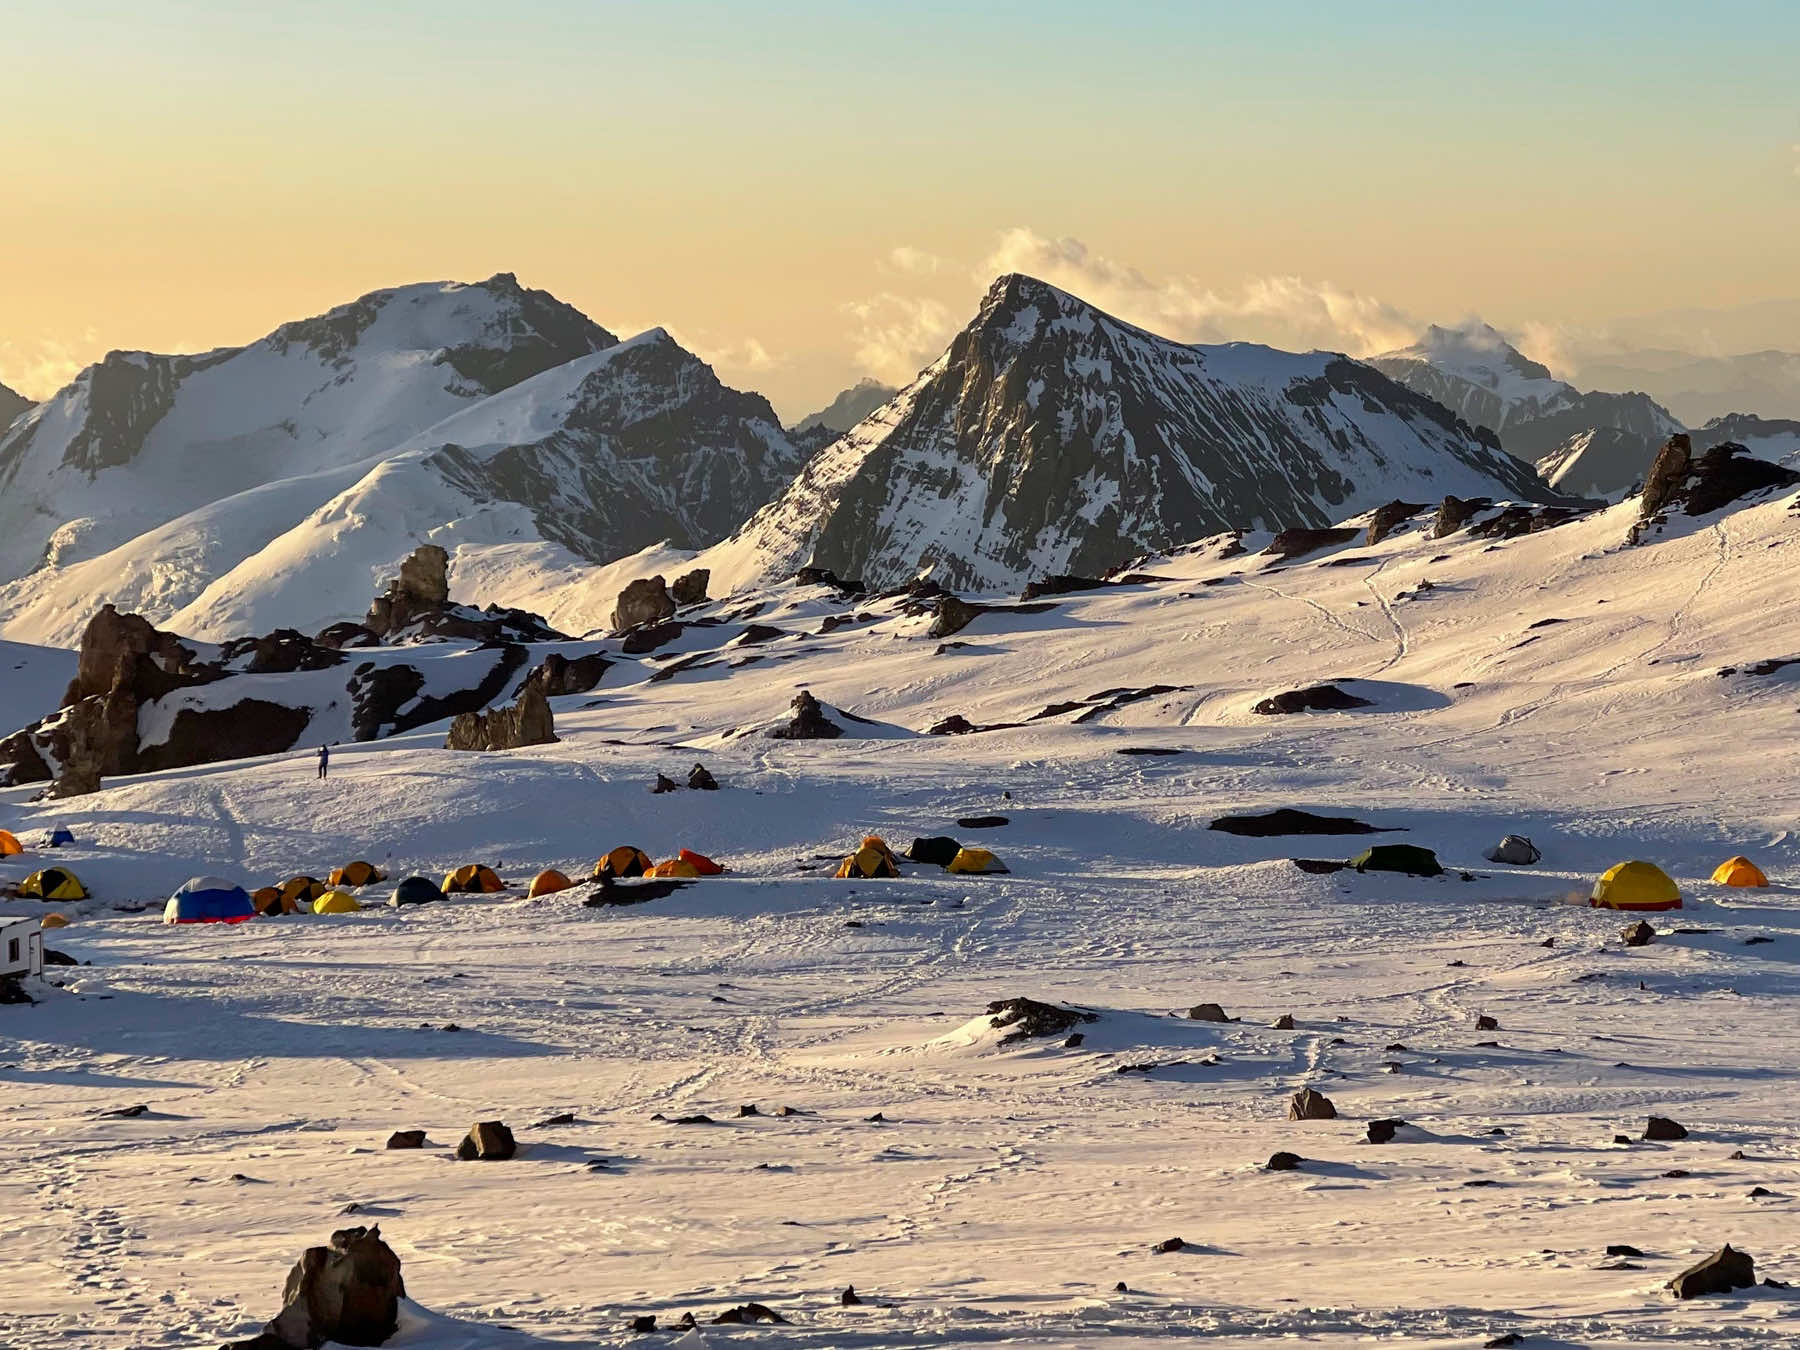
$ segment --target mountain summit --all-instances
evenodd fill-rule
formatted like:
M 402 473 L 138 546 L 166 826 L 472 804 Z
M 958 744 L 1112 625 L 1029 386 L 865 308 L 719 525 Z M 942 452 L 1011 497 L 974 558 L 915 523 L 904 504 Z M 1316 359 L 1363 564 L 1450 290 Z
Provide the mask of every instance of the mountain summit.
M 1527 466 L 1503 452 L 1496 438 L 1366 366 L 1329 352 L 1297 355 L 1249 344 L 1188 346 L 1145 332 L 1033 277 L 1007 274 L 993 284 L 974 319 L 917 381 L 814 458 L 791 488 L 707 557 L 721 580 L 738 584 L 815 564 L 878 587 L 904 582 L 923 569 L 946 586 L 979 590 L 1011 588 L 1047 573 L 1097 574 L 1138 554 L 1235 527 L 1323 526 L 1397 497 L 1428 501 L 1449 494 L 1547 500 L 1552 494 Z

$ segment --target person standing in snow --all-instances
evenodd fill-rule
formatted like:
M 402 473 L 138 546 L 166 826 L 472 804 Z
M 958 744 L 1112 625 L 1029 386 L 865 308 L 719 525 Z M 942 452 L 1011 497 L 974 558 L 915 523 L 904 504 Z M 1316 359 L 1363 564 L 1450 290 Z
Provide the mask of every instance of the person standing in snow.
M 329 745 L 321 744 L 318 753 L 318 779 L 323 780 L 327 779 L 330 754 Z

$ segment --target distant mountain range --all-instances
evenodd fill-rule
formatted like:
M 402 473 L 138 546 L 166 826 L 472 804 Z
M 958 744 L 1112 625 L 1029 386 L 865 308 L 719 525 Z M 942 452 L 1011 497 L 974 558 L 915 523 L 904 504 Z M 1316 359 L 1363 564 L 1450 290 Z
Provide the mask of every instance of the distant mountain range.
M 852 387 L 839 393 L 827 407 L 800 420 L 791 430 L 804 434 L 821 428 L 839 434 L 846 432 L 892 398 L 899 390 L 871 378 L 865 378 Z
M 1586 359 L 1576 368 L 1574 376 L 1590 387 L 1613 389 L 1633 388 L 1650 391 L 1676 415 L 1693 426 L 1748 410 L 1771 420 L 1800 419 L 1800 352 L 1762 350 L 1731 356 L 1704 356 L 1678 351 L 1644 350 Z
M 114 352 L 0 436 L 0 582 L 0 620 L 16 639 L 66 644 L 107 600 L 203 639 L 286 625 L 312 629 L 354 614 L 395 564 L 423 539 L 445 544 L 457 561 L 494 579 L 497 550 L 515 572 L 598 564 L 664 540 L 689 549 L 713 543 L 790 482 L 802 459 L 764 398 L 725 388 L 704 363 L 657 329 L 625 343 L 562 302 L 502 274 L 478 285 L 431 283 L 377 292 L 316 318 L 286 325 L 256 344 L 189 357 Z
M 1235 527 L 1323 526 L 1396 498 L 1433 501 L 1449 494 L 1543 501 L 1553 496 L 1528 465 L 1505 453 L 1496 437 L 1372 368 L 1333 354 L 1295 355 L 1248 344 L 1191 347 L 1130 326 L 1041 281 L 1014 274 L 997 280 L 974 319 L 917 381 L 813 459 L 791 488 L 704 559 L 729 585 L 770 579 L 809 563 L 878 588 L 904 583 L 923 570 L 944 586 L 977 590 L 1009 589 L 1050 573 L 1097 575 L 1138 554 Z

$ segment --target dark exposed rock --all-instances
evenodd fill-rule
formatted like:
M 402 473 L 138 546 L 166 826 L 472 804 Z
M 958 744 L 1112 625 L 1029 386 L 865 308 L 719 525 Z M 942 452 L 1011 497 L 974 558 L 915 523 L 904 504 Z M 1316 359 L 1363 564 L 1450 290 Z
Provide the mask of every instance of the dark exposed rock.
M 1729 1294 L 1738 1289 L 1754 1286 L 1756 1282 L 1753 1258 L 1727 1244 L 1717 1252 L 1683 1271 L 1667 1284 L 1678 1300 L 1714 1294 Z
M 460 714 L 453 719 L 445 743 L 447 749 L 470 751 L 501 751 L 557 742 L 552 711 L 540 687 L 528 680 L 512 707 Z
M 157 630 L 149 621 L 136 614 L 121 614 L 108 602 L 95 614 L 84 630 L 78 654 L 77 673 L 65 693 L 62 706 L 67 707 L 85 698 L 105 695 L 123 682 L 143 701 L 153 700 L 185 685 L 202 681 L 195 665 L 195 652 L 174 635 Z
M 793 715 L 788 722 L 769 728 L 765 734 L 770 738 L 788 740 L 837 739 L 843 735 L 843 729 L 826 718 L 822 705 L 806 690 L 801 690 L 790 703 Z
M 690 771 L 687 780 L 687 787 L 692 790 L 713 791 L 718 790 L 719 784 L 711 772 L 702 764 L 696 763 Z
M 390 581 L 385 592 L 373 601 L 364 622 L 366 628 L 379 636 L 385 636 L 414 622 L 426 614 L 444 609 L 449 604 L 448 555 L 443 548 L 434 544 L 419 545 L 401 564 L 399 576 Z
M 287 1276 L 282 1309 L 257 1337 L 229 1345 L 225 1350 L 315 1350 L 327 1342 L 350 1346 L 378 1346 L 397 1331 L 399 1302 L 405 1295 L 399 1259 L 381 1238 L 379 1228 L 355 1227 L 332 1232 L 329 1247 L 309 1247 Z
M 654 1333 L 658 1329 L 656 1316 L 652 1314 L 637 1315 L 632 1318 L 629 1328 L 634 1334 L 643 1334 Z
M 1391 534 L 1395 528 L 1426 508 L 1424 503 L 1410 503 L 1398 500 L 1394 500 L 1376 509 L 1367 528 L 1366 542 L 1371 546 L 1379 543 Z
M 311 709 L 248 697 L 224 708 L 180 708 L 170 724 L 166 738 L 159 744 L 144 747 L 136 759 L 137 772 L 152 772 L 210 762 L 279 754 L 297 745 L 312 719 Z
M 861 581 L 842 579 L 829 568 L 813 565 L 800 567 L 793 577 L 793 583 L 797 586 L 826 585 L 846 596 L 856 596 L 866 593 Z
M 422 1149 L 425 1144 L 428 1133 L 424 1130 L 404 1130 L 392 1133 L 387 1140 L 386 1148 L 391 1150 L 412 1149 Z
M 1444 538 L 1462 527 L 1478 512 L 1491 507 L 1492 501 L 1486 498 L 1463 499 L 1448 494 L 1443 500 L 1427 536 L 1432 539 Z
M 711 1320 L 713 1325 L 721 1325 L 763 1323 L 782 1325 L 788 1324 L 788 1320 L 766 1306 L 755 1302 L 751 1302 L 726 1310 Z
M 1475 1030 L 1479 1032 L 1484 1031 L 1495 1031 L 1499 1029 L 1499 1025 L 1496 1019 L 1488 1015 L 1478 1015 L 1475 1021 Z
M 856 1294 L 854 1286 L 847 1286 L 839 1296 L 839 1302 L 841 1306 L 859 1306 L 865 1301 Z
M 413 665 L 380 666 L 367 661 L 354 670 L 348 687 L 352 701 L 351 719 L 354 738 L 360 742 L 399 734 L 467 712 L 479 712 L 491 706 L 508 688 L 528 658 L 528 649 L 522 645 L 508 643 L 481 647 L 454 660 L 474 662 L 486 657 L 491 661 L 481 679 L 469 687 L 441 695 L 424 695 L 424 675 Z
M 1228 1023 L 1232 1020 L 1218 1003 L 1207 1002 L 1191 1006 L 1186 1015 L 1189 1020 L 1217 1023 Z
M 230 668 L 252 674 L 287 673 L 325 669 L 342 663 L 346 659 L 339 650 L 323 645 L 293 629 L 279 629 L 267 635 L 237 639 L 225 643 L 220 650 L 220 660 Z
M 1507 1332 L 1494 1337 L 1483 1343 L 1483 1350 L 1507 1350 L 1520 1344 L 1523 1338 L 1517 1333 Z
M 1281 808 L 1261 815 L 1222 816 L 1214 819 L 1207 828 L 1237 836 L 1261 838 L 1289 835 L 1361 835 L 1392 831 L 1345 817 L 1323 816 L 1291 808 Z
M 669 588 L 670 597 L 678 607 L 697 604 L 706 601 L 711 570 L 704 568 L 696 568 L 677 577 Z
M 660 622 L 648 622 L 627 631 L 620 643 L 621 652 L 631 655 L 643 655 L 654 651 L 680 637 L 686 630 L 686 625 L 678 621 L 669 620 Z
M 1387 1143 L 1392 1141 L 1400 1128 L 1406 1124 L 1405 1120 L 1393 1119 L 1376 1119 L 1368 1122 L 1366 1136 L 1369 1143 L 1378 1145 Z
M 1099 1015 L 1087 1011 L 1043 1003 L 1029 998 L 1015 998 L 991 1002 L 985 1010 L 994 1029 L 1008 1029 L 1008 1034 L 1001 1038 L 999 1044 L 1006 1045 L 1029 1039 L 1064 1035 L 1080 1025 L 1097 1021 Z
M 1285 1171 L 1298 1170 L 1305 1161 L 1302 1157 L 1291 1152 L 1279 1151 L 1271 1155 L 1266 1165 L 1266 1170 L 1273 1171 Z
M 1311 1088 L 1303 1088 L 1295 1093 L 1290 1100 L 1288 1118 L 1295 1121 L 1335 1119 L 1337 1115 L 1335 1107 L 1329 1098 Z
M 1319 528 L 1292 527 L 1278 532 L 1265 552 L 1275 560 L 1270 565 L 1293 560 L 1324 548 L 1350 542 L 1361 532 L 1355 528 L 1341 527 Z
M 1616 1257 L 1639 1258 L 1646 1256 L 1644 1252 L 1629 1244 L 1611 1244 L 1605 1247 L 1605 1255 L 1609 1257 Z
M 1023 588 L 1020 598 L 1025 601 L 1030 601 L 1046 596 L 1054 596 L 1103 588 L 1110 583 L 1100 579 L 1062 574 L 1056 574 L 1031 582 Z
M 1642 1137 L 1647 1140 L 1665 1142 L 1682 1140 L 1688 1137 L 1688 1130 L 1677 1122 L 1667 1117 L 1649 1116 Z
M 514 1158 L 516 1151 L 516 1142 L 510 1129 L 500 1120 L 474 1123 L 457 1150 L 457 1157 L 462 1160 L 502 1161 Z
M 335 650 L 380 645 L 381 638 L 362 624 L 351 621 L 343 621 L 329 626 L 318 633 L 314 640 L 319 646 Z
M 1349 693 L 1329 682 L 1283 693 L 1263 699 L 1254 705 L 1252 712 L 1262 715 L 1284 715 L 1310 711 L 1340 711 L 1373 706 L 1371 701 Z
M 1010 823 L 1008 817 L 998 815 L 965 816 L 957 819 L 957 824 L 961 827 L 967 829 L 984 829 L 1004 827 Z
M 1281 1030 L 1294 1030 L 1296 1025 L 1293 1017 L 1289 1014 L 1283 1014 L 1277 1018 L 1272 1025 L 1272 1029 Z
M 1621 933 L 1622 940 L 1628 947 L 1640 947 L 1649 945 L 1655 941 L 1656 931 L 1648 921 L 1639 920 L 1625 927 Z
M 927 734 L 936 735 L 960 735 L 974 733 L 979 729 L 960 714 L 953 714 L 930 726 Z
M 1469 537 L 1497 540 L 1512 539 L 1564 524 L 1581 517 L 1585 512 L 1578 508 L 1551 506 L 1537 508 L 1521 505 L 1513 505 L 1505 508 L 1495 516 L 1471 525 L 1468 531 Z
M 26 991 L 23 986 L 22 977 L 16 974 L 0 975 L 0 1006 L 34 1005 L 36 1001 Z
M 938 596 L 935 603 L 935 616 L 927 631 L 929 637 L 941 640 L 961 631 L 983 612 L 982 607 L 964 601 L 952 594 L 945 593 Z
M 605 672 L 612 664 L 597 652 L 591 653 L 571 659 L 560 653 L 553 652 L 527 677 L 549 698 L 590 692 L 599 685 Z
M 619 593 L 612 616 L 612 625 L 615 630 L 624 631 L 644 625 L 662 623 L 674 617 L 676 606 L 661 575 L 631 581 Z
M 1164 1254 L 1178 1252 L 1184 1249 L 1188 1245 L 1181 1237 L 1172 1237 L 1155 1243 L 1150 1250 L 1156 1254 Z

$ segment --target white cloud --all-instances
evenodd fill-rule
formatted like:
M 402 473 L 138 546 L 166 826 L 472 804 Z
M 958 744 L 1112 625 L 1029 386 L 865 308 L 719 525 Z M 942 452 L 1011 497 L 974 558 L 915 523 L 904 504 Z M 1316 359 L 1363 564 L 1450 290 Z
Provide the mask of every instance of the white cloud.
M 890 250 L 883 264 L 883 270 L 911 276 L 929 276 L 937 274 L 944 267 L 944 260 L 932 253 L 906 245 L 900 245 Z
M 853 335 L 855 359 L 859 368 L 888 384 L 904 385 L 940 354 L 950 337 L 958 330 L 961 321 L 948 305 L 936 299 L 887 292 L 845 306 L 845 310 L 858 321 Z
M 1064 289 L 1121 318 L 1162 335 L 1188 342 L 1256 341 L 1288 349 L 1324 348 L 1363 357 L 1412 343 L 1425 325 L 1394 305 L 1333 284 L 1289 276 L 1254 277 L 1231 291 L 1214 290 L 1185 275 L 1154 280 L 1138 269 L 1093 252 L 1079 238 L 1048 238 L 1021 226 L 1005 232 L 978 271 L 983 281 L 1007 272 L 1025 272 Z
M 100 359 L 103 354 L 98 334 L 90 329 L 78 338 L 70 339 L 44 335 L 28 343 L 0 342 L 0 382 L 26 396 L 40 401 L 49 398 L 65 386 L 85 367 Z

